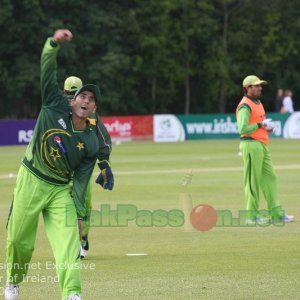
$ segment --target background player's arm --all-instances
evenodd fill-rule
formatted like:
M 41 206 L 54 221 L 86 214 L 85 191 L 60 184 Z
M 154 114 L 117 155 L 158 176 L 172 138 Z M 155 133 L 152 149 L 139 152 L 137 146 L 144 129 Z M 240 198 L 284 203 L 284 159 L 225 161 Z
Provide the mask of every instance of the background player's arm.
M 246 105 L 242 105 L 239 109 L 238 111 L 237 120 L 237 125 L 239 134 L 243 135 L 246 134 L 250 134 L 258 129 L 262 125 L 256 124 L 258 123 L 250 124 L 249 123 L 250 118 L 251 110 L 250 112 L 250 107 Z
M 96 112 L 95 118 L 96 116 L 96 133 L 98 138 L 99 146 L 98 161 L 106 160 L 110 161 L 109 160 L 112 149 L 112 143 L 111 138 L 108 132 L 99 115 Z
M 104 189 L 108 190 L 112 190 L 114 186 L 114 177 L 109 160 L 112 149 L 112 144 L 110 136 L 108 132 L 99 115 L 97 113 L 96 115 L 97 122 L 96 124 L 97 128 L 96 129 L 96 133 L 98 138 L 99 146 L 98 158 L 99 162 L 98 165 L 100 169 L 100 173 L 96 179 L 96 183 L 100 184 Z

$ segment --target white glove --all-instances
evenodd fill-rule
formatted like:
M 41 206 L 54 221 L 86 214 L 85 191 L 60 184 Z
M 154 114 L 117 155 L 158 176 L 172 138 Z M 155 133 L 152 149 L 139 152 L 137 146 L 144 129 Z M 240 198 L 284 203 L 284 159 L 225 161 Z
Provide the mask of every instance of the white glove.
M 275 127 L 274 122 L 273 124 L 272 119 L 268 118 L 270 119 L 266 119 L 262 121 L 262 128 L 263 128 L 269 131 L 273 131 Z

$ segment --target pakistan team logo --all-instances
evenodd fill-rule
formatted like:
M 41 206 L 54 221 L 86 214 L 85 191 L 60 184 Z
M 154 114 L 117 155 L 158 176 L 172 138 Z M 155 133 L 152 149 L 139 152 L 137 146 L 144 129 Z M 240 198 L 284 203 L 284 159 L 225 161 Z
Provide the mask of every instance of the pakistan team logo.
M 51 129 L 47 131 L 46 131 L 42 138 L 41 146 L 40 150 L 40 154 L 43 161 L 48 167 L 50 169 L 55 173 L 62 176 L 62 172 L 57 170 L 57 169 L 54 163 L 60 159 L 62 158 L 61 153 L 66 154 L 67 152 L 62 143 L 61 139 L 59 135 L 63 135 L 71 137 L 69 133 L 64 130 L 58 129 Z M 53 145 L 50 146 L 50 150 L 48 147 L 48 142 L 50 138 L 53 142 Z

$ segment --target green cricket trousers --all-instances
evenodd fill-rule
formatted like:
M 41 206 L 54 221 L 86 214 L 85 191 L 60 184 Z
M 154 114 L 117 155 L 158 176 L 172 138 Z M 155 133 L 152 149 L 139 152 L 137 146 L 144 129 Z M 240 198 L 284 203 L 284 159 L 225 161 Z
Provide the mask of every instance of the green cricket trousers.
M 267 146 L 261 142 L 253 140 L 240 142 L 240 151 L 241 149 L 244 165 L 244 191 L 246 202 L 247 217 L 253 220 L 260 217 L 259 207 L 260 201 L 260 190 L 262 191 L 267 203 L 269 216 L 273 218 L 279 218 L 283 216 L 283 212 L 278 199 L 277 184 L 277 179 L 274 170 L 269 150 Z
M 76 209 L 70 193 L 71 189 L 71 185 L 53 185 L 41 180 L 30 172 L 27 168 L 21 165 L 18 175 L 14 195 L 13 204 L 7 228 L 7 282 L 18 284 L 26 277 L 27 272 L 30 267 L 30 262 L 34 248 L 40 212 L 42 212 L 47 236 L 51 246 L 55 260 L 54 268 L 56 269 L 63 300 L 71 294 L 81 293 L 80 272 L 80 257 L 79 253 L 80 245 L 78 230 Z M 70 224 L 70 220 L 73 220 L 73 224 Z

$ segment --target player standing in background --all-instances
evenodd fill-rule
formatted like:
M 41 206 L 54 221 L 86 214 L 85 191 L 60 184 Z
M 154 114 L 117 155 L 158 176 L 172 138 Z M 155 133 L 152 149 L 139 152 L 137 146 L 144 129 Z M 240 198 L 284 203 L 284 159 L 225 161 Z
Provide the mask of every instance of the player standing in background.
M 277 92 L 275 100 L 275 111 L 277 112 L 281 112 L 283 99 L 284 97 L 284 90 L 280 88 L 277 91 Z
M 282 103 L 282 107 L 280 112 L 283 113 L 293 113 L 294 111 L 294 103 L 292 98 L 293 94 L 294 93 L 290 90 L 286 90 L 284 93 L 284 95 Z
M 104 163 L 107 163 L 109 166 L 109 161 L 110 155 L 112 148 L 112 144 L 110 136 L 100 117 L 96 112 L 89 119 L 90 123 L 98 138 L 99 146 L 99 155 L 98 153 L 99 166 Z M 80 253 L 81 258 L 85 258 L 86 253 L 89 249 L 89 241 L 88 236 L 90 227 L 89 225 L 90 217 L 90 213 L 92 208 L 91 187 L 91 180 L 88 185 L 85 197 L 85 201 L 87 212 L 86 218 L 83 222 L 79 224 L 79 234 L 81 242 Z M 64 85 L 64 94 L 72 97 L 82 86 L 82 80 L 78 77 L 74 76 L 70 76 L 65 80 Z M 114 177 L 112 172 L 110 169 L 110 174 L 105 174 L 108 182 L 104 186 L 103 174 L 101 173 L 95 182 L 99 183 L 103 182 L 102 186 L 106 189 L 111 190 L 113 189 L 114 181 Z
M 244 96 L 238 105 L 236 111 L 238 130 L 241 136 L 240 147 L 244 163 L 244 189 L 246 201 L 247 219 L 247 223 L 251 225 L 258 223 L 268 222 L 269 219 L 262 218 L 259 212 L 259 194 L 261 189 L 267 202 L 269 217 L 274 221 L 278 220 L 284 222 L 292 222 L 295 217 L 284 214 L 278 198 L 277 189 L 277 179 L 274 170 L 268 146 L 268 134 L 274 130 L 274 124 L 271 119 L 266 119 L 265 111 L 260 99 L 263 85 L 267 84 L 265 80 L 260 80 L 257 76 L 251 75 L 243 79 Z
M 42 107 L 35 128 L 33 137 L 26 150 L 25 157 L 19 170 L 14 193 L 14 197 L 7 228 L 7 266 L 11 266 L 7 271 L 7 283 L 5 289 L 5 299 L 14 300 L 19 298 L 19 283 L 23 280 L 27 273 L 34 248 L 39 217 L 41 211 L 44 219 L 46 233 L 55 257 L 56 265 L 60 266 L 57 270 L 62 299 L 76 300 L 81 299 L 80 295 L 81 291 L 79 245 L 77 220 L 85 217 L 87 213 L 83 199 L 97 159 L 99 146 L 96 135 L 87 118 L 96 111 L 96 104 L 100 99 L 100 91 L 96 85 L 88 84 L 78 90 L 71 101 L 60 90 L 57 81 L 57 63 L 56 59 L 61 43 L 71 41 L 72 33 L 66 29 L 59 29 L 54 34 L 52 38 L 48 38 L 44 46 L 41 57 L 41 85 Z M 73 186 L 69 185 L 70 181 L 74 182 Z

